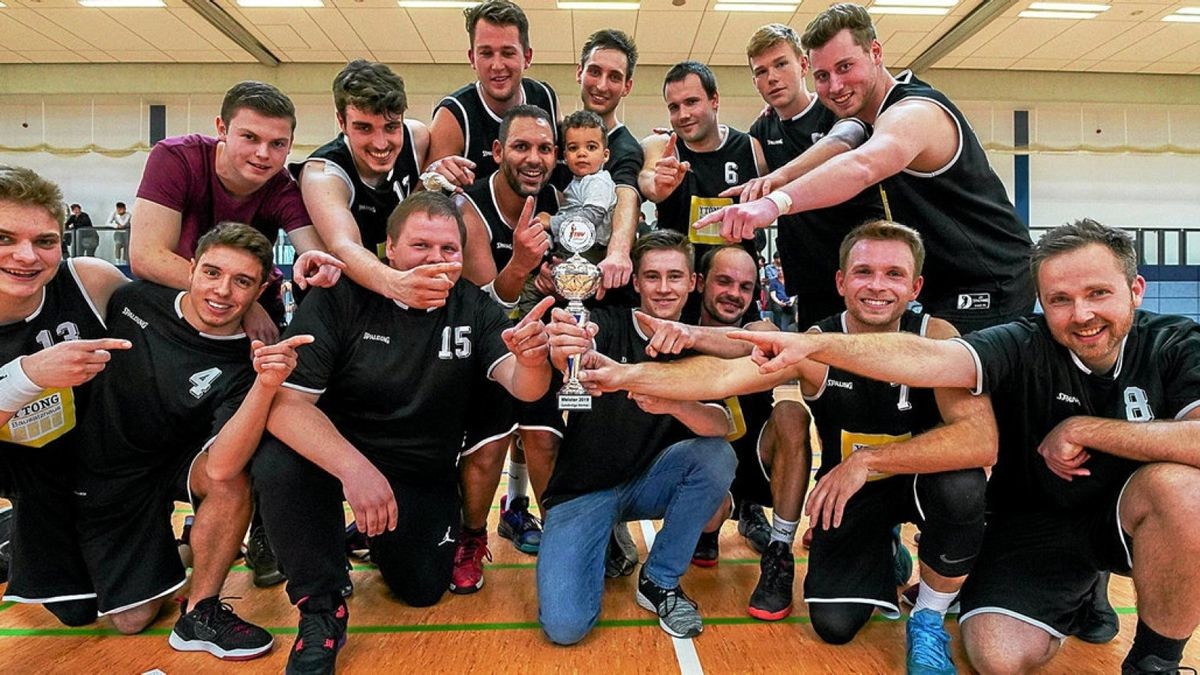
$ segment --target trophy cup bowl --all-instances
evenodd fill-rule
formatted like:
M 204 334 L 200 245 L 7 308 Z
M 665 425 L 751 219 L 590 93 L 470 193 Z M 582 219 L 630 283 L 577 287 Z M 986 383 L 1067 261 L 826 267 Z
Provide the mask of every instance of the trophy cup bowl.
M 556 266 L 552 274 L 552 278 L 558 293 L 568 300 L 567 310 L 576 320 L 579 325 L 587 323 L 588 313 L 582 302 L 592 296 L 598 288 L 602 277 L 600 269 L 579 254 L 590 247 L 594 240 L 594 227 L 589 221 L 579 218 L 571 218 L 561 224 L 559 240 L 562 245 L 575 254 Z M 578 380 L 579 358 L 571 355 L 567 363 L 566 381 L 558 394 L 558 409 L 584 411 L 592 409 L 592 398 Z

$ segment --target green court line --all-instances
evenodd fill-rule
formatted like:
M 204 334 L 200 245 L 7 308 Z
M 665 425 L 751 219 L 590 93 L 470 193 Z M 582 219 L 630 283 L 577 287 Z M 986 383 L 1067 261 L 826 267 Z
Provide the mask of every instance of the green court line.
M 523 630 L 540 630 L 538 622 L 516 622 L 444 623 L 381 625 L 349 625 L 348 632 L 352 634 L 384 634 Z M 114 629 L 104 628 L 63 628 L 34 629 L 12 628 L 0 628 L 0 637 L 80 637 L 117 636 L 122 634 Z M 796 615 L 774 622 L 763 622 L 748 616 L 720 617 L 705 617 L 704 622 L 710 626 L 732 625 L 809 624 L 811 619 L 805 615 Z M 605 629 L 658 626 L 658 620 L 654 618 L 639 619 L 617 619 L 599 620 L 596 628 Z M 296 626 L 278 626 L 267 628 L 273 635 L 291 635 L 297 632 Z M 167 626 L 145 630 L 139 635 L 148 636 L 166 636 L 173 630 Z M 1136 610 L 1130 607 L 1117 607 L 1117 614 L 1134 614 Z M 898 621 L 876 614 L 871 617 L 872 622 Z
M 0 612 L 1 612 L 19 603 L 9 601 L 11 602 L 6 602 L 0 603 Z

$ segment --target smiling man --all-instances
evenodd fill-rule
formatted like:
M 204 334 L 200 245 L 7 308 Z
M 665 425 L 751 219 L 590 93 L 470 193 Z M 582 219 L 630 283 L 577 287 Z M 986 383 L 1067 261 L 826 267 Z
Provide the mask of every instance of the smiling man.
M 130 263 L 135 276 L 173 288 L 186 289 L 190 280 L 190 262 L 201 236 L 221 222 L 241 222 L 254 227 L 273 244 L 280 229 L 286 231 L 298 254 L 322 245 L 306 211 L 299 190 L 284 166 L 291 147 L 296 120 L 293 103 L 276 87 L 261 82 L 247 81 L 236 84 L 226 92 L 216 124 L 216 138 L 197 134 L 168 138 L 156 144 L 149 155 L 137 193 L 131 230 Z M 284 315 L 278 280 L 273 278 L 271 287 L 252 304 L 244 323 L 249 336 L 269 343 L 277 339 Z
M 989 519 L 982 550 L 961 595 L 963 637 L 972 665 L 982 672 L 1028 672 L 1050 662 L 1065 637 L 1087 630 L 1091 609 L 1091 589 L 1100 570 L 1133 576 L 1138 617 L 1133 645 L 1122 666 L 1122 673 L 1176 672 L 1185 645 L 1200 623 L 1200 573 L 1193 562 L 1200 551 L 1196 497 L 1200 490 L 1200 326 L 1185 318 L 1139 311 L 1145 289 L 1131 236 L 1086 219 L 1048 231 L 1033 248 L 1031 270 L 1045 314 L 979 331 L 947 342 L 900 335 L 806 335 L 742 334 L 753 342 L 764 372 L 774 372 L 814 360 L 884 381 L 919 387 L 958 387 L 991 394 L 999 431 L 999 455 L 988 486 Z
M 548 83 L 521 77 L 532 63 L 533 51 L 530 45 L 528 19 L 520 7 L 509 0 L 488 0 L 463 10 L 470 42 L 469 60 L 478 77 L 477 81 L 463 86 L 438 102 L 430 128 L 431 138 L 428 170 L 437 172 L 458 188 L 465 188 L 477 180 L 487 178 L 499 167 L 491 151 L 503 117 L 512 106 L 533 105 L 545 110 L 552 120 L 557 120 L 557 96 Z

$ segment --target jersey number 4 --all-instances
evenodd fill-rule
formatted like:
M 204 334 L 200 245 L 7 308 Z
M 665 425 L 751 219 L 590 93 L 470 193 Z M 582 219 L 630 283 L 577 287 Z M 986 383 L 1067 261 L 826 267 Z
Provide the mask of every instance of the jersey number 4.
M 220 369 L 214 367 L 195 373 L 189 377 L 189 381 L 193 386 L 189 389 L 189 393 L 195 398 L 200 399 L 211 389 L 212 385 L 215 381 L 222 373 Z
M 453 327 L 447 326 L 443 328 L 440 350 L 438 354 L 439 359 L 448 360 L 455 358 L 466 358 L 471 355 L 470 326 L 459 326 Z

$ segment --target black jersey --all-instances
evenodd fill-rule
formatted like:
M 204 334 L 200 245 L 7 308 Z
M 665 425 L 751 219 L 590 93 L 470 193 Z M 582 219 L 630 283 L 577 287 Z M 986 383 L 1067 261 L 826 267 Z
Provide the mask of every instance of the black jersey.
M 421 170 L 415 144 L 410 128 L 403 125 L 403 146 L 390 172 L 383 178 L 378 186 L 367 185 L 359 176 L 348 141 L 343 134 L 315 150 L 304 162 L 288 165 L 297 182 L 304 167 L 310 161 L 322 161 L 326 163 L 326 171 L 335 174 L 346 183 L 350 190 L 350 200 L 348 207 L 357 224 L 363 245 L 383 259 L 387 235 L 387 219 L 398 204 L 410 194 L 417 184 Z
M 495 182 L 505 178 L 497 170 L 485 180 L 478 180 L 462 192 L 475 208 L 488 231 L 490 248 L 497 272 L 501 271 L 513 257 L 513 229 L 501 214 L 495 196 Z M 558 206 L 556 193 L 552 186 L 546 185 L 536 196 L 535 213 L 545 212 L 551 215 L 557 213 Z
M 865 447 L 906 440 L 935 426 L 942 421 L 932 389 L 911 389 L 907 386 L 881 382 L 828 366 L 824 381 L 814 396 L 805 396 L 817 426 L 822 447 L 818 479 L 855 451 Z M 930 316 L 906 311 L 901 319 L 900 330 L 924 336 Z M 819 321 L 815 326 L 820 332 L 847 333 L 844 312 Z M 872 478 L 881 478 L 885 474 L 876 474 Z
M 864 222 L 884 217 L 878 186 L 872 186 L 844 203 L 832 207 L 783 216 L 779 220 L 777 243 L 786 274 L 786 290 L 789 296 L 797 296 L 801 311 L 805 313 L 805 327 L 845 305 L 836 289 L 835 276 L 838 269 L 838 251 L 843 238 L 854 228 Z M 760 142 L 767 165 L 773 172 L 810 148 L 830 130 L 839 119 L 813 96 L 804 111 L 789 119 L 783 121 L 773 109 L 757 119 L 750 128 L 749 134 Z
M 62 342 L 79 339 L 96 339 L 104 336 L 105 328 L 100 314 L 82 284 L 71 261 L 65 260 L 59 264 L 58 271 L 43 289 L 41 303 L 34 313 L 20 321 L 0 326 L 0 363 L 6 363 L 21 356 L 32 354 Z M 33 401 L 14 414 L 8 423 L 0 427 L 0 453 L 29 452 L 14 446 L 22 446 L 27 449 L 45 448 L 37 453 L 58 456 L 68 465 L 69 433 L 76 428 L 86 408 L 91 384 L 87 383 L 76 387 L 46 389 Z
M 119 500 L 133 492 L 146 490 L 146 475 L 171 468 L 209 443 L 236 411 L 254 379 L 249 340 L 245 335 L 215 336 L 198 331 L 184 318 L 181 307 L 185 292 L 137 280 L 115 291 L 108 305 L 108 337 L 129 340 L 133 346 L 127 350 L 115 350 L 105 369 L 95 379 L 92 403 L 83 419 L 81 492 L 98 505 Z
M 502 117 L 491 110 L 484 101 L 480 83 L 474 82 L 462 87 L 442 99 L 433 110 L 435 116 L 438 109 L 445 108 L 451 112 L 462 130 L 464 139 L 463 156 L 475 163 L 475 174 L 477 182 L 499 169 L 492 155 L 493 144 L 498 138 Z M 522 78 L 521 85 L 525 104 L 536 106 L 546 111 L 550 116 L 556 145 L 558 141 L 557 126 L 557 97 L 550 85 L 546 82 Z
M 978 371 L 977 391 L 990 393 L 999 429 L 999 456 L 989 483 L 989 506 L 993 511 L 1012 512 L 1086 507 L 1113 495 L 1141 463 L 1089 449 L 1090 458 L 1084 465 L 1092 474 L 1066 482 L 1051 473 L 1036 448 L 1060 421 L 1080 415 L 1141 422 L 1181 418 L 1200 406 L 1200 326 L 1186 318 L 1138 311 L 1113 371 L 1106 375 L 1092 373 L 1074 354 L 1053 339 L 1043 315 L 1024 319 L 957 338 L 972 351 Z
M 733 198 L 716 196 L 721 192 L 758 176 L 758 159 L 750 136 L 742 131 L 720 125 L 726 132 L 724 141 L 716 149 L 706 152 L 697 152 L 688 148 L 685 142 L 677 141 L 676 154 L 679 160 L 690 162 L 690 168 L 682 182 L 671 194 L 657 205 L 657 228 L 677 231 L 686 234 L 695 247 L 695 258 L 698 262 L 709 249 L 725 244 L 717 228 L 700 232 L 690 226 L 700 218 L 720 208 L 735 203 Z M 752 240 L 743 243 L 753 258 L 757 253 Z
M 461 278 L 451 290 L 445 306 L 427 311 L 408 308 L 366 289 L 343 277 L 332 289 L 315 289 L 301 306 L 288 330 L 288 335 L 313 334 L 317 340 L 300 351 L 298 364 L 284 386 L 320 396 L 316 404 L 347 440 L 386 475 L 404 481 L 455 481 L 455 463 L 462 445 L 473 392 L 480 390 L 498 362 L 509 355 L 500 335 L 511 324 L 497 304 L 471 283 Z
M 723 403 L 730 415 L 733 429 L 725 438 L 730 442 L 739 458 L 757 455 L 759 438 L 772 413 L 774 397 L 773 391 L 769 390 L 725 398 Z
M 925 281 L 920 300 L 927 311 L 955 324 L 955 319 L 976 317 L 981 312 L 998 315 L 1027 313 L 1033 307 L 1034 287 L 1029 265 L 1031 242 L 1027 226 L 1020 222 L 999 178 L 990 166 L 987 156 L 965 117 L 946 96 L 905 71 L 898 77 L 896 86 L 885 96 L 879 114 L 905 99 L 927 99 L 948 112 L 959 130 L 959 150 L 948 165 L 932 173 L 920 173 L 906 169 L 882 181 L 884 205 L 890 219 L 914 228 L 923 234 L 927 254 L 923 274 Z
M 641 474 L 666 447 L 695 435 L 672 415 L 653 415 L 645 412 L 623 392 L 613 392 L 594 398 L 592 411 L 569 413 L 566 429 L 544 497 L 547 508 L 585 494 L 617 486 Z M 631 309 L 615 307 L 597 307 L 590 317 L 600 329 L 594 340 L 597 351 L 621 363 L 637 363 L 654 360 L 671 360 L 671 354 L 653 360 L 644 352 L 649 340 L 641 331 Z

